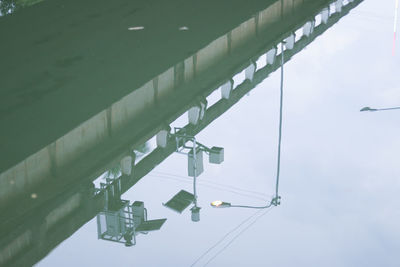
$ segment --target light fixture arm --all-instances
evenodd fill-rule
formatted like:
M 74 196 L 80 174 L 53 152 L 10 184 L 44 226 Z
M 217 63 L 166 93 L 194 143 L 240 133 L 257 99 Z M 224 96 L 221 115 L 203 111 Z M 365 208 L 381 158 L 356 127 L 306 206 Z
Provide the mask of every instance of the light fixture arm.
M 400 107 L 383 108 L 378 109 L 367 107 L 365 107 L 361 109 L 360 112 L 368 111 L 373 112 L 378 111 L 382 111 L 391 110 L 400 109 Z

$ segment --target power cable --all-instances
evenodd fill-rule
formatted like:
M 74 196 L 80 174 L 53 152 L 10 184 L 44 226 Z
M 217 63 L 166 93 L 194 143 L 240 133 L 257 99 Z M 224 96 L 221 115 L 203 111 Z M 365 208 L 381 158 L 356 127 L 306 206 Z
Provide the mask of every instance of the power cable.
M 230 246 L 236 239 L 246 231 L 253 225 L 262 217 L 267 213 L 272 210 L 273 206 L 269 209 L 268 209 L 262 214 L 258 217 L 251 223 L 241 231 L 232 239 L 220 250 L 208 261 L 206 263 L 203 267 L 206 266 L 213 260 Z
M 261 212 L 261 210 L 258 210 L 258 211 L 251 215 L 234 228 L 227 233 L 221 238 L 212 246 L 208 249 L 195 260 L 191 265 L 192 266 L 193 266 L 205 256 L 213 249 L 227 238 L 231 233 L 235 231 L 252 218 Z
M 263 197 L 266 196 L 265 194 L 260 192 L 251 190 L 245 189 L 240 188 L 229 185 L 224 184 L 220 183 L 218 183 L 214 181 L 207 179 L 202 179 L 201 182 L 208 182 L 213 184 L 214 185 L 219 185 L 224 187 L 228 187 L 233 189 L 236 190 L 246 192 L 263 196 Z M 163 175 L 167 175 L 176 177 L 180 177 L 186 179 L 190 179 L 190 178 L 180 175 L 167 173 L 163 172 L 158 172 L 154 171 L 153 173 L 157 173 Z
M 224 187 L 218 187 L 211 185 L 206 184 L 197 182 L 197 184 L 203 186 L 215 189 L 222 191 L 224 191 L 239 195 L 246 197 L 258 199 L 265 201 L 266 199 L 259 196 L 256 196 L 249 194 L 239 192 L 223 188 Z M 169 177 L 165 176 L 153 175 L 151 174 L 147 176 L 160 178 L 164 179 L 168 179 L 182 182 L 191 183 L 191 181 L 178 178 Z

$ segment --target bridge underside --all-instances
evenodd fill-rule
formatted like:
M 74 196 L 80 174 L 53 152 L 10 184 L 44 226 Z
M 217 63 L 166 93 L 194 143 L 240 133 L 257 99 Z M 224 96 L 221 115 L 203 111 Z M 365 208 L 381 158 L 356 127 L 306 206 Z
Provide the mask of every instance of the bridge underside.
M 188 48 L 201 47 L 182 59 L 178 47 L 186 46 L 185 40 L 178 39 L 174 48 L 162 48 L 165 54 L 176 54 L 176 58 L 169 60 L 170 65 L 161 70 L 159 66 L 164 66 L 163 57 L 151 55 L 152 50 L 125 50 L 125 58 L 140 52 L 147 53 L 149 59 L 145 62 L 130 60 L 129 74 L 125 77 L 107 77 L 111 81 L 116 81 L 111 90 L 105 90 L 112 98 L 104 97 L 103 93 L 92 97 L 85 96 L 86 92 L 98 90 L 90 75 L 84 80 L 74 78 L 67 87 L 62 86 L 54 92 L 48 92 L 50 99 L 45 96 L 29 105 L 7 112 L 0 120 L 10 126 L 0 133 L 2 140 L 9 140 L 1 145 L 4 158 L 1 162 L 4 168 L 0 176 L 0 201 L 3 205 L 24 194 L 42 189 L 45 183 L 47 190 L 53 186 L 63 188 L 59 181 L 67 182 L 89 176 L 95 177 L 104 171 L 111 159 L 115 159 L 153 136 L 166 124 L 170 123 L 201 99 L 206 97 L 234 74 L 250 64 L 250 59 L 268 47 L 272 48 L 283 35 L 289 36 L 294 29 L 300 28 L 318 12 L 328 1 L 279 0 L 270 2 L 266 5 L 259 6 L 256 12 L 253 6 L 242 15 L 233 16 L 231 28 L 220 29 L 218 34 L 206 35 L 195 45 L 188 45 Z M 119 88 L 131 88 L 129 93 L 110 103 L 93 116 L 86 120 L 82 109 L 92 109 L 98 102 L 114 100 Z M 74 128 L 70 128 L 55 140 L 49 136 L 65 128 L 71 118 L 80 119 L 80 124 Z M 115 60 L 109 60 L 104 68 L 113 74 L 126 71 L 127 67 L 119 64 L 125 60 L 113 67 Z M 80 71 L 84 63 L 75 63 L 65 67 L 70 73 Z M 78 97 L 83 103 L 68 100 L 64 93 L 70 94 L 77 90 L 73 97 Z M 36 147 L 40 144 L 45 144 L 26 158 L 26 153 L 32 146 Z M 135 68 L 149 68 L 145 75 L 136 75 Z M 202 35 L 196 33 L 196 38 L 191 35 L 186 37 L 191 43 Z M 96 66 L 97 55 L 92 61 L 90 66 Z M 148 72 L 155 76 L 144 80 Z M 180 34 L 192 34 L 195 29 Z M 146 39 L 144 41 L 152 43 L 154 39 Z M 127 28 L 121 38 L 126 38 Z M 41 89 L 43 84 L 39 83 L 36 87 Z M 208 24 L 202 27 L 214 28 Z M 48 42 L 57 42 L 57 38 Z M 98 74 L 96 82 L 102 75 Z M 191 24 L 197 21 L 193 18 Z M 162 33 L 160 39 L 165 37 Z

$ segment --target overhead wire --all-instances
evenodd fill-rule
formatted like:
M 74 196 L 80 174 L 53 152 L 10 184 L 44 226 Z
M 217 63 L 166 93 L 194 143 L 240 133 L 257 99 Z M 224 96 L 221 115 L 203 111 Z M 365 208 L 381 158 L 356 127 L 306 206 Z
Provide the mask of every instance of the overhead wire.
M 211 258 L 209 259 L 203 267 L 206 266 L 219 255 L 227 249 L 234 241 L 246 231 L 253 225 L 261 218 L 269 212 L 271 211 L 274 206 L 272 206 L 272 207 L 266 210 L 258 217 L 246 227 L 241 231 L 232 239 L 220 250 Z
M 192 266 L 193 266 L 198 262 L 205 256 L 213 249 L 226 239 L 229 235 L 238 229 L 244 224 L 252 218 L 258 214 L 262 212 L 261 211 L 260 209 L 253 214 L 248 217 L 244 220 L 238 225 L 232 229 L 228 232 L 215 243 L 208 249 L 197 258 L 191 265 Z
M 260 196 L 253 195 L 239 192 L 237 191 L 231 190 L 224 188 L 202 183 L 201 182 L 197 182 L 197 184 L 202 186 L 211 188 L 216 189 L 222 191 L 228 192 L 246 197 L 258 199 L 265 201 L 267 196 L 264 198 Z M 156 177 L 164 179 L 168 179 L 178 181 L 187 183 L 191 183 L 191 181 L 189 180 L 178 178 L 150 174 L 148 176 L 152 177 Z
M 214 185 L 219 185 L 224 187 L 228 187 L 234 190 L 236 190 L 246 192 L 263 196 L 263 197 L 266 196 L 265 194 L 257 191 L 250 190 L 237 187 L 216 182 L 212 180 L 206 179 L 202 179 L 201 182 L 206 182 L 211 183 Z M 191 178 L 180 175 L 154 171 L 153 173 L 158 174 L 156 173 L 163 175 L 167 175 L 176 177 L 180 177 L 185 179 L 189 179 Z

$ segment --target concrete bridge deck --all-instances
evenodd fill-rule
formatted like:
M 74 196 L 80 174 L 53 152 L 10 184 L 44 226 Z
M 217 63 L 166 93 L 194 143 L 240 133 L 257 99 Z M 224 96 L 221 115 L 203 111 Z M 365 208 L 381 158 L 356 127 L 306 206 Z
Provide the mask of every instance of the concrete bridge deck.
M 105 170 L 109 161 L 120 156 L 155 135 L 160 128 L 160 123 L 168 124 L 190 108 L 199 99 L 204 98 L 228 79 L 223 77 L 229 77 L 250 64 L 250 59 L 268 46 L 272 48 L 282 35 L 290 35 L 294 28 L 300 28 L 309 20 L 315 16 L 316 11 L 327 5 L 328 1 L 281 0 L 268 2 L 266 6 L 260 5 L 257 12 L 253 6 L 243 14 L 231 16 L 229 29 L 226 22 L 221 22 L 224 28 L 210 34 L 207 29 L 213 29 L 215 21 L 211 19 L 204 22 L 201 17 L 192 18 L 187 33 L 173 29 L 180 36 L 188 34 L 184 39 L 178 38 L 172 47 L 162 47 L 163 53 L 169 55 L 163 57 L 157 49 L 147 49 L 153 45 L 158 32 L 156 31 L 142 40 L 146 49 L 132 49 L 124 50 L 126 54 L 116 60 L 110 55 L 102 69 L 116 76 L 107 76 L 109 81 L 115 81 L 114 85 L 106 86 L 113 89 L 98 93 L 99 79 L 104 77 L 103 73 L 94 71 L 96 77 L 89 75 L 84 77 L 72 76 L 68 83 L 31 101 L 17 97 L 23 87 L 12 90 L 14 84 L 11 78 L 2 81 L 2 95 L 12 103 L 15 97 L 24 102 L 20 105 L 14 106 L 4 103 L 8 109 L 1 113 L 0 122 L 3 126 L 0 134 L 2 157 L 0 163 L 3 168 L 0 177 L 0 207 L 22 196 L 28 197 L 32 193 L 44 188 L 63 188 L 71 181 L 85 177 L 95 177 Z M 97 48 L 96 43 L 90 43 L 97 49 L 103 49 L 90 58 L 89 63 L 79 61 L 65 65 L 57 75 L 68 73 L 85 73 L 84 69 L 91 69 L 98 65 L 98 57 L 102 58 L 107 53 L 109 46 Z M 50 45 L 54 47 L 60 38 L 67 38 L 60 35 L 36 46 L 30 53 L 41 55 L 40 50 L 41 45 Z M 39 93 L 44 87 L 45 80 L 40 80 L 28 90 Z M 215 7 L 220 13 L 212 11 L 210 17 L 217 19 L 227 4 Z M 48 60 L 57 62 L 60 52 L 52 51 L 55 55 Z M 99 112 L 87 119 L 86 109 Z M 125 40 L 128 30 L 124 27 L 124 32 L 120 34 L 121 41 Z M 191 48 L 190 54 L 182 53 L 181 46 Z M 42 59 L 34 57 L 29 64 L 38 64 Z M 148 60 L 139 60 L 143 54 L 148 54 Z M 87 31 L 94 31 L 94 25 L 90 24 Z M 158 44 L 165 39 L 165 35 L 161 34 Z M 70 53 L 76 52 L 80 45 L 76 45 Z M 201 23 L 201 30 L 196 30 L 196 25 Z M 6 42 L 3 46 L 6 48 L 12 45 Z M 129 61 L 129 67 L 120 63 Z M 60 24 L 65 26 L 65 21 L 60 19 Z M 102 89 L 108 83 L 101 82 Z M 22 57 L 15 56 L 17 63 Z M 164 62 L 165 57 L 170 65 Z M 33 65 L 28 69 L 36 69 Z M 33 41 L 36 37 L 29 36 Z M 71 120 L 77 121 L 70 125 Z M 10 74 L 6 77 L 16 77 Z M 14 64 L 10 58 L 10 65 Z
M 198 51 L 273 2 L 256 0 L 244 5 L 239 0 L 227 1 L 183 1 L 179 0 L 167 1 L 138 1 L 118 0 L 114 1 L 98 0 L 73 1 L 54 0 L 43 2 L 9 16 L 0 19 L 0 33 L 2 37 L 0 44 L 0 74 L 2 78 L 0 82 L 0 148 L 6 156 L 1 155 L 0 172 L 3 172 L 44 147 L 56 141 L 70 131 L 160 75 L 158 94 L 160 103 L 170 87 L 175 87 L 173 74 L 175 65 L 186 60 L 187 68 L 191 57 Z M 128 31 L 133 26 L 145 26 L 142 31 Z M 186 79 L 195 72 L 194 67 L 186 70 Z M 188 26 L 188 31 L 179 31 L 180 26 Z M 226 17 L 226 11 L 229 6 L 230 14 Z

